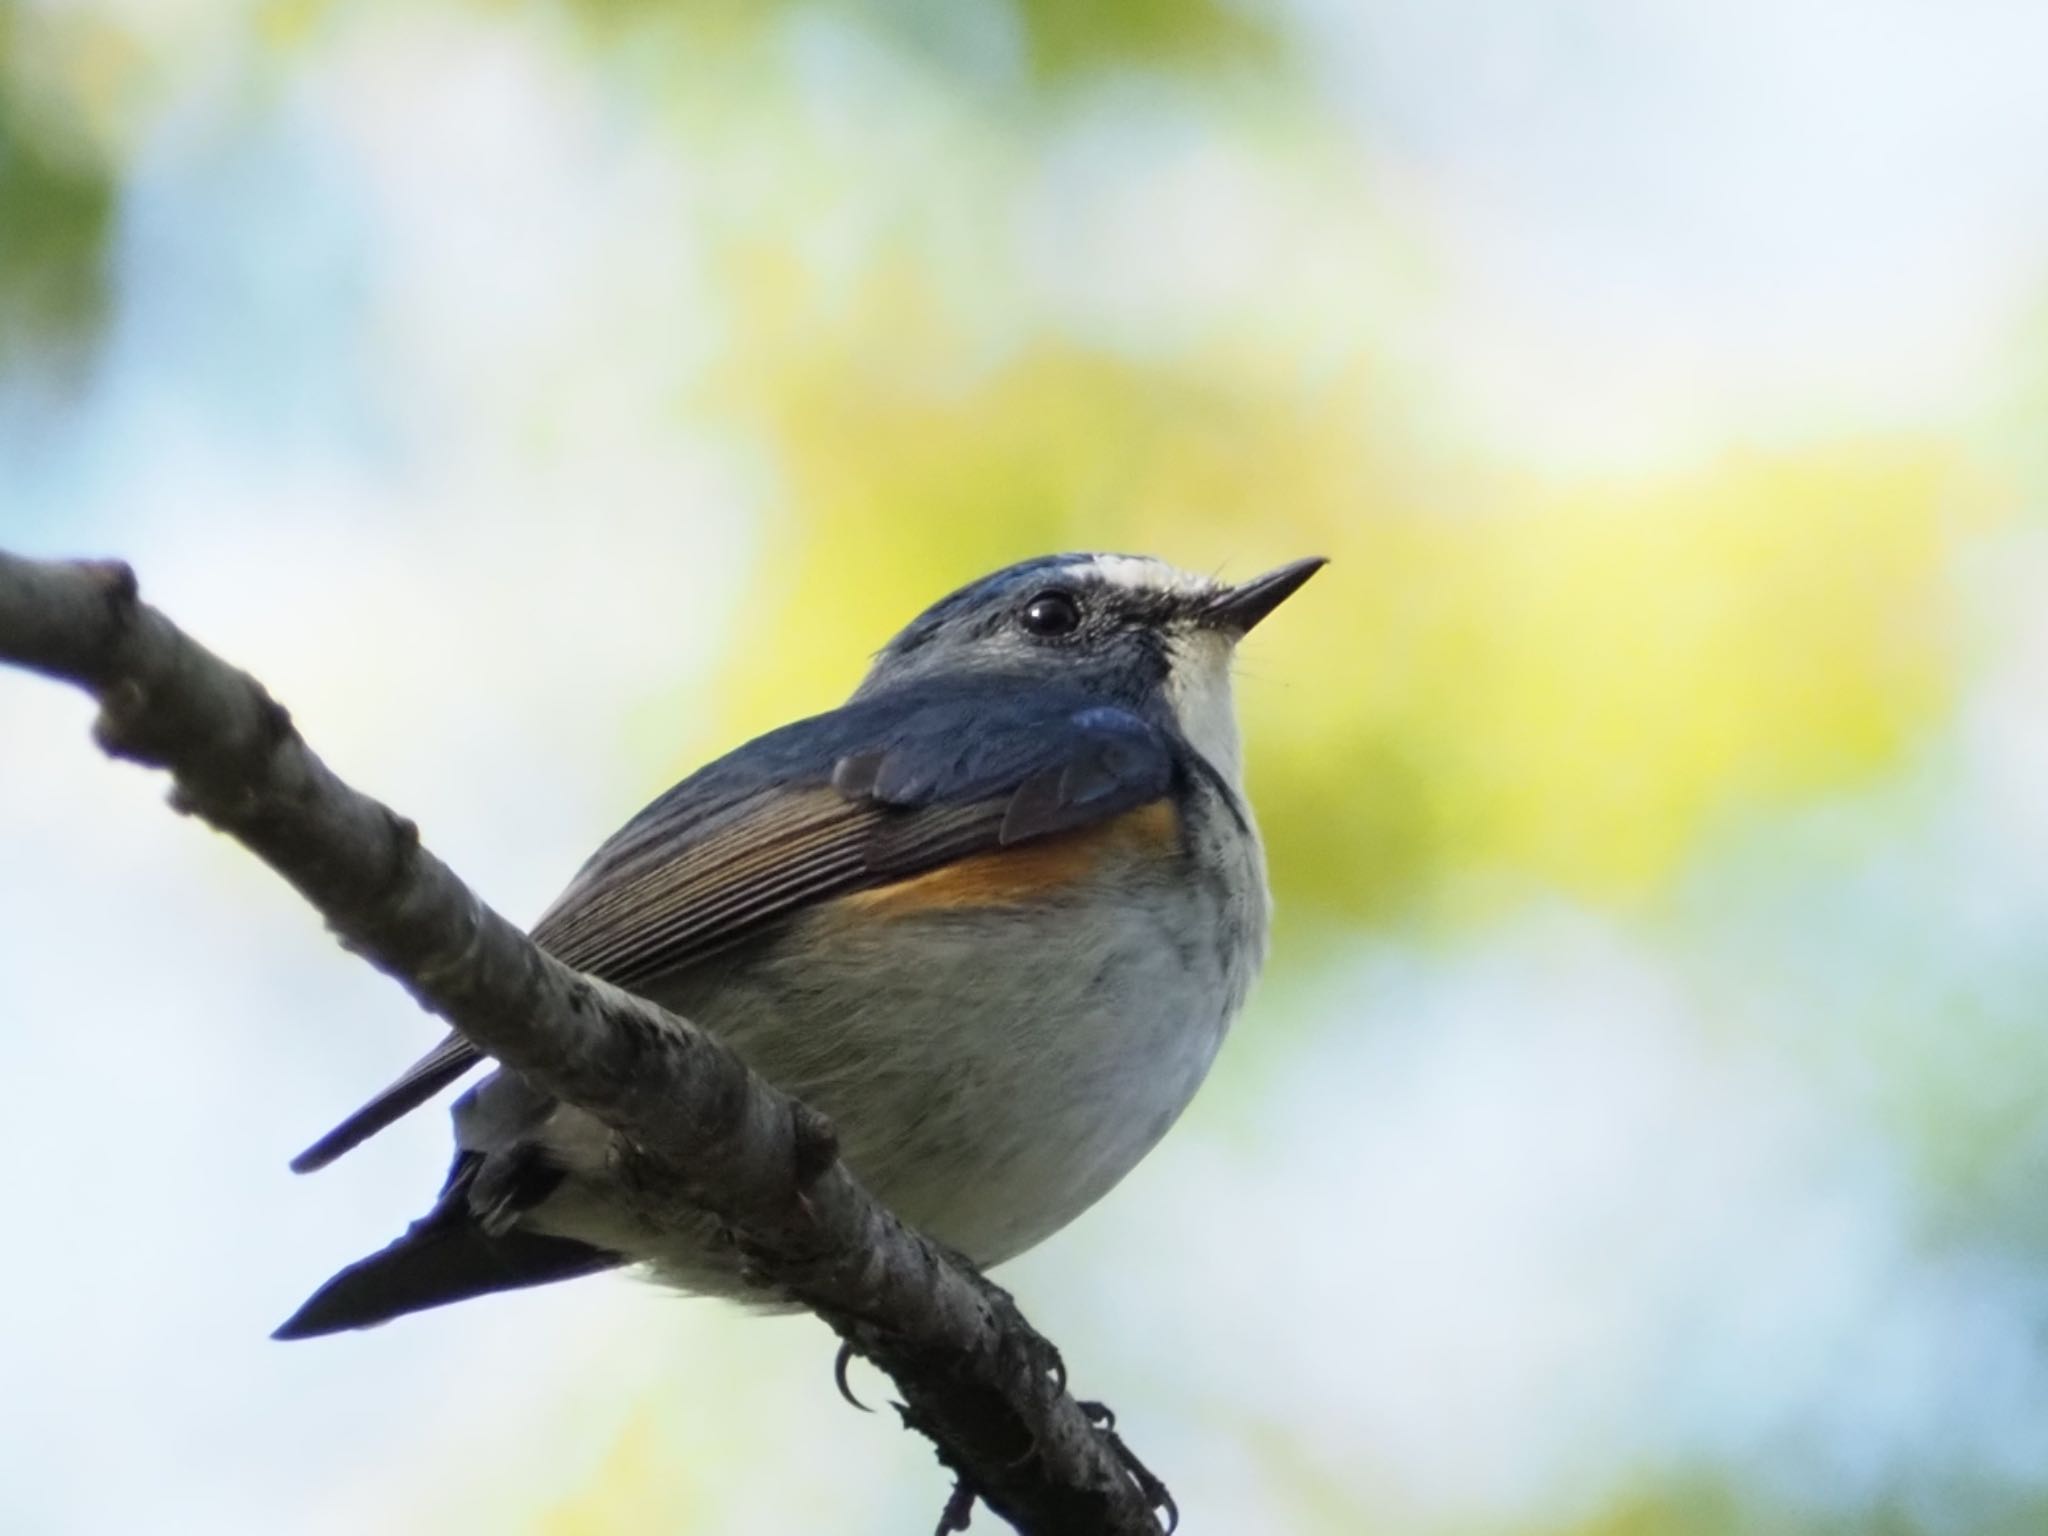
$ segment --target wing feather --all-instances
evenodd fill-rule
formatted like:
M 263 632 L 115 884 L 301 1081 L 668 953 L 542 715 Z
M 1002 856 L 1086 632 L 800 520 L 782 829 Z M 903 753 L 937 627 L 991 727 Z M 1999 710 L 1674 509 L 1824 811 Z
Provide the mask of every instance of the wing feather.
M 293 1159 L 290 1165 L 294 1172 L 307 1173 L 323 1168 L 428 1100 L 470 1070 L 481 1058 L 481 1053 L 457 1032 L 452 1032 L 378 1095 Z
M 815 902 L 912 877 L 954 861 L 1112 818 L 1167 795 L 1191 750 L 1177 737 L 1121 709 L 1036 688 L 991 689 L 983 685 L 969 694 L 951 690 L 866 700 L 751 743 L 654 802 L 597 852 L 533 929 L 534 940 L 566 964 L 629 989 L 640 988 L 756 935 L 776 920 Z M 292 1162 L 298 1172 L 322 1167 L 432 1097 L 482 1059 L 473 1046 L 453 1032 L 396 1082 Z

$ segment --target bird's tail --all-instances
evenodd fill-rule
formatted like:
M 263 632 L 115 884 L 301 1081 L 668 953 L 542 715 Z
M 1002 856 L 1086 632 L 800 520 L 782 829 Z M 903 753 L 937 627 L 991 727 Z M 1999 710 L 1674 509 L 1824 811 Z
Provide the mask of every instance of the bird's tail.
M 629 1262 L 616 1253 L 571 1239 L 515 1230 L 494 1236 L 445 1202 L 386 1248 L 346 1267 L 324 1284 L 271 1335 L 278 1340 L 294 1340 L 373 1326 L 402 1315 L 498 1291 L 530 1287 L 607 1270 Z

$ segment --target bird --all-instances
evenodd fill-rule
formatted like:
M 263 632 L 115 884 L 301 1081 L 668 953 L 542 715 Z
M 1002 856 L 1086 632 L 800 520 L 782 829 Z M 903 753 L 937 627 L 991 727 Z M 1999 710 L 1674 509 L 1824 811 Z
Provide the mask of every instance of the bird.
M 844 705 L 766 733 L 681 780 L 600 846 L 530 931 L 537 945 L 568 965 L 651 999 L 725 1039 L 755 1071 L 830 1118 L 849 1169 L 898 1215 L 984 1270 L 1034 1247 L 1100 1200 L 1159 1142 L 1194 1097 L 1264 963 L 1271 909 L 1263 848 L 1246 794 L 1230 671 L 1238 642 L 1327 563 L 1308 557 L 1235 585 L 1138 555 L 1069 552 L 1012 564 L 940 598 L 886 643 Z M 455 1154 L 437 1199 L 395 1242 L 336 1273 L 274 1332 L 282 1340 L 337 1334 L 454 1302 L 636 1265 L 665 1286 L 771 1308 L 709 1216 L 652 1228 L 610 1183 L 607 1128 L 509 1069 L 496 1068 L 452 1104 Z M 296 1172 L 322 1168 L 482 1065 L 481 1052 L 455 1032 L 293 1162 Z

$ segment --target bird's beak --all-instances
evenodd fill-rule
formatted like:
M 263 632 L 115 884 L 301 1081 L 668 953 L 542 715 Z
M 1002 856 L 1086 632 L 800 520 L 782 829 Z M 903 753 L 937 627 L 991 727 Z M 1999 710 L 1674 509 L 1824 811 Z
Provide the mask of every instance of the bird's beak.
M 1201 623 L 1240 636 L 1248 632 L 1302 586 L 1328 562 L 1325 557 L 1310 557 L 1292 562 L 1251 580 L 1222 590 L 1207 602 L 1202 612 Z

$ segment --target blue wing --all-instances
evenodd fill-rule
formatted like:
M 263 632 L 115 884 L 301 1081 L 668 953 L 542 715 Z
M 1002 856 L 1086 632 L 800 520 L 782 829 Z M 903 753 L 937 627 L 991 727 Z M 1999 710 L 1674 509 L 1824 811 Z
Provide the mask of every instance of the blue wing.
M 965 686 L 926 684 L 869 697 L 763 736 L 699 771 L 653 802 L 600 848 L 533 930 L 534 940 L 569 965 L 628 988 L 641 988 L 748 938 L 797 909 L 855 891 L 891 883 L 974 855 L 1102 822 L 1166 796 L 1197 758 L 1174 734 L 1118 706 L 1065 690 L 997 679 Z M 453 1033 L 399 1080 L 293 1161 L 302 1173 L 323 1166 L 432 1097 L 482 1058 Z

